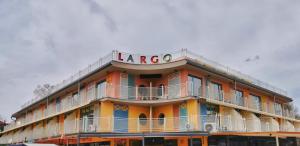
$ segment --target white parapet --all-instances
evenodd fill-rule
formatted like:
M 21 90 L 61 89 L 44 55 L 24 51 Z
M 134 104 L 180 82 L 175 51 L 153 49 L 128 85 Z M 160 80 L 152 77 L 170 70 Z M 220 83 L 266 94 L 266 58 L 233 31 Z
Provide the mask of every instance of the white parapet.
M 294 124 L 295 130 L 296 132 L 300 132 L 300 123 L 299 122 L 295 122 Z
M 290 121 L 286 120 L 284 120 L 281 125 L 281 131 L 292 132 L 296 131 L 295 130 L 295 127 Z
M 229 128 L 226 130 L 233 131 L 244 131 L 246 130 L 245 121 L 245 120 L 241 114 L 233 108 L 223 107 L 223 112 L 221 118 L 222 116 L 221 122 L 223 121 L 222 125 L 220 126 L 225 126 Z
M 76 113 L 74 110 L 73 112 L 67 115 L 66 116 L 65 120 L 64 121 L 64 132 L 65 134 L 69 134 L 78 132 L 78 120 L 76 120 Z
M 261 122 L 259 118 L 253 113 L 247 112 L 243 112 L 242 114 L 245 119 L 246 127 L 246 131 L 249 132 L 261 132 Z
M 261 123 L 261 129 L 263 132 L 278 131 L 279 131 L 279 125 L 278 120 L 277 122 L 274 118 L 270 117 L 262 116 L 264 117 L 260 117 Z

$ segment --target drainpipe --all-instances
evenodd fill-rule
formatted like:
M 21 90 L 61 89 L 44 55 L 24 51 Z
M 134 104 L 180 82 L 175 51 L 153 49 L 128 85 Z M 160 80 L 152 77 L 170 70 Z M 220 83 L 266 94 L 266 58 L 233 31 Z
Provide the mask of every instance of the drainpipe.
M 275 116 L 276 114 L 275 110 L 276 111 L 275 109 L 276 107 L 275 108 L 276 98 L 274 94 L 273 96 L 273 108 Z
M 77 138 L 77 146 L 80 146 L 80 135 L 78 133 Z
M 236 90 L 236 80 L 234 80 L 234 90 Z
M 145 139 L 144 134 L 143 132 L 142 139 L 142 146 L 145 146 Z
M 136 89 L 135 93 L 136 97 L 136 100 L 138 100 L 138 86 L 136 84 Z
M 150 118 L 149 116 L 150 124 L 150 132 L 152 132 L 153 125 L 152 121 L 153 123 L 152 118 L 152 106 L 150 106 Z
M 78 94 L 78 99 L 80 99 L 79 106 L 81 104 L 81 100 L 80 89 L 80 81 L 78 81 L 78 92 L 77 96 Z
M 164 86 L 162 84 L 161 88 L 162 98 L 166 97 L 164 95 Z
M 235 96 L 236 92 L 236 80 L 234 80 L 234 98 L 236 98 L 236 95 Z M 236 100 L 238 99 L 234 99 Z
M 279 140 L 278 136 L 275 137 L 276 141 L 276 146 L 279 146 Z
M 152 100 L 152 82 L 150 82 L 150 100 Z
M 193 140 L 191 134 L 190 137 L 190 146 L 193 146 Z

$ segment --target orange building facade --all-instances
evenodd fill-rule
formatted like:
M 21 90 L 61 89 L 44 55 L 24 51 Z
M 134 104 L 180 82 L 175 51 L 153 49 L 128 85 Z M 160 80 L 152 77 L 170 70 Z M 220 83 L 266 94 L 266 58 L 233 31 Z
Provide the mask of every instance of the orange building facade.
M 184 49 L 178 52 L 167 54 L 145 56 L 114 51 L 55 87 L 47 96 L 36 98 L 21 107 L 22 109 L 13 114 L 15 121 L 6 126 L 0 134 L 0 143 L 4 144 L 31 143 L 52 143 L 60 145 L 88 145 L 111 146 L 135 146 L 148 145 L 185 146 L 189 145 L 196 146 L 220 145 L 224 144 L 229 145 L 275 145 L 291 143 L 297 145 L 300 134 L 300 120 L 296 119 L 289 105 L 293 100 L 282 90 L 274 87 L 248 76 L 196 55 Z

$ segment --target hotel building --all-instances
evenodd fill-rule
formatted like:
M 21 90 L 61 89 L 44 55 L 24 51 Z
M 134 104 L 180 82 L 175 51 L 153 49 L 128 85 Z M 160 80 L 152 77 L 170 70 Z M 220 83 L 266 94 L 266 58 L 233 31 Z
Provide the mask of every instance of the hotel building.
M 35 143 L 52 143 L 60 145 L 135 146 L 189 146 L 214 146 L 218 145 L 271 146 L 288 146 L 297 145 L 300 134 L 300 120 L 295 119 L 294 113 L 289 105 L 292 101 L 285 91 L 277 88 L 200 56 L 183 49 L 177 52 L 157 55 L 140 55 L 114 51 L 100 59 L 56 86 L 47 96 L 34 98 L 24 105 L 12 115 L 14 121 L 8 124 L 0 134 L 0 144 Z

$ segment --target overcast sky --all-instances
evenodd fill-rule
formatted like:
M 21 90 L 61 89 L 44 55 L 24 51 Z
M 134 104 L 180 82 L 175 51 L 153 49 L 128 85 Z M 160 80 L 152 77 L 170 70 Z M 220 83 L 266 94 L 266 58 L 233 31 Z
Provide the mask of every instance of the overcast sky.
M 0 0 L 0 114 L 7 119 L 26 101 L 33 97 L 33 91 L 37 85 L 45 83 L 56 84 L 91 63 L 115 49 L 126 52 L 151 54 L 169 52 L 184 48 L 248 74 L 288 91 L 288 95 L 294 98 L 297 104 L 300 104 L 300 48 L 300 1 L 296 0 L 228 0 L 224 1 L 216 0 L 192 0 L 182 1 L 170 0 L 164 1 L 158 0 L 136 1 L 124 0 L 50 0 L 46 1 L 32 0 L 21 1 L 17 0 Z

